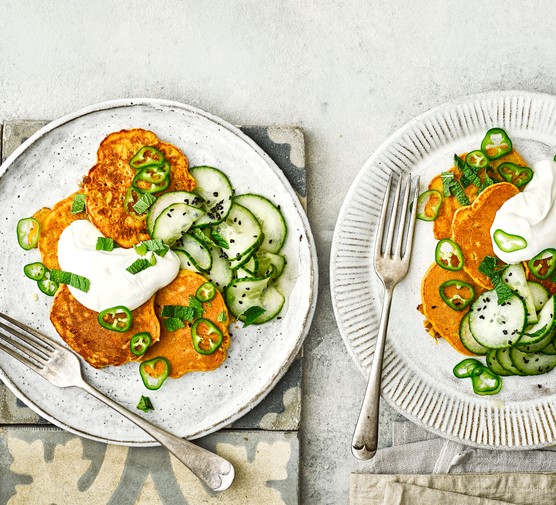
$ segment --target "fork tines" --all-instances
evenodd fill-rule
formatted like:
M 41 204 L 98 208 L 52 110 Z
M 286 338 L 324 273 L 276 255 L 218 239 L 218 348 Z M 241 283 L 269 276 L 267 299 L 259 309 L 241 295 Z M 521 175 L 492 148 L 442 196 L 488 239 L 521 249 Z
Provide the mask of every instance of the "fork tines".
M 416 214 L 420 180 L 419 176 L 413 178 L 411 174 L 399 176 L 394 190 L 392 190 L 394 177 L 391 173 L 388 180 L 378 225 L 378 230 L 375 247 L 375 257 L 384 256 L 403 258 L 408 254 L 412 241 Z M 394 195 L 394 202 L 390 204 L 392 191 Z M 412 204 L 408 203 L 413 193 Z M 387 227 L 387 234 L 383 233 Z
M 0 349 L 31 368 L 35 370 L 42 368 L 56 347 L 49 339 L 31 328 L 0 312 Z

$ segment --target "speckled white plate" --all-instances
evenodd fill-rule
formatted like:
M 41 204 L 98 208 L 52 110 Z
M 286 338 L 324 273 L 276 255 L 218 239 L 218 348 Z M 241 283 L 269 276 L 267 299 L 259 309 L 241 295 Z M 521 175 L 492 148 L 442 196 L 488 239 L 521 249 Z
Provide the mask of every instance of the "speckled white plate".
M 373 270 L 371 252 L 374 248 L 375 230 L 388 174 L 412 173 L 421 175 L 422 190 L 433 176 L 452 166 L 453 154 L 478 149 L 486 131 L 495 125 L 506 129 L 516 148 L 530 164 L 541 159 L 552 158 L 556 152 L 556 96 L 508 91 L 471 96 L 440 106 L 414 119 L 383 143 L 366 163 L 350 188 L 337 221 L 331 253 L 331 292 L 337 322 L 346 346 L 354 361 L 366 377 L 370 369 L 380 314 L 383 289 Z M 434 259 L 435 242 L 430 224 L 418 220 L 410 272 L 395 290 L 385 354 L 382 394 L 391 404 L 412 421 L 442 436 L 475 446 L 508 449 L 541 447 L 556 443 L 556 372 L 536 377 L 505 377 L 502 392 L 494 397 L 481 397 L 473 394 L 469 380 L 456 380 L 451 369 L 463 358 L 444 341 L 437 343 L 424 331 L 422 315 L 415 309 L 420 302 L 420 285 L 422 277 Z
M 31 215 L 41 206 L 50 206 L 77 189 L 77 184 L 95 162 L 98 145 L 108 133 L 128 128 L 140 127 L 152 130 L 162 139 L 181 148 L 189 158 L 190 166 L 207 165 L 219 167 L 227 173 L 237 193 L 254 192 L 265 195 L 279 205 L 287 221 L 288 234 L 283 252 L 289 260 L 279 285 L 287 300 L 280 318 L 261 326 L 254 325 L 244 329 L 241 324 L 231 326 L 232 341 L 226 362 L 216 371 L 205 373 L 191 373 L 177 380 L 168 380 L 160 390 L 153 392 L 145 390 L 138 376 L 138 363 L 96 370 L 85 364 L 84 375 L 89 382 L 117 401 L 133 410 L 142 394 L 148 393 L 156 408 L 145 416 L 181 437 L 195 438 L 219 429 L 241 416 L 260 402 L 284 373 L 296 355 L 307 332 L 314 312 L 317 292 L 317 270 L 315 248 L 308 221 L 296 195 L 281 171 L 257 145 L 235 127 L 212 115 L 181 103 L 148 99 L 126 99 L 90 106 L 50 123 L 30 138 L 8 158 L 0 169 L 0 199 L 2 212 L 0 227 L 0 310 L 54 337 L 59 339 L 49 320 L 49 310 L 52 300 L 38 292 L 35 284 L 24 277 L 22 269 L 25 264 L 39 259 L 38 250 L 26 252 L 17 246 L 15 227 L 18 219 Z M 130 445 L 156 445 L 146 434 L 99 402 L 76 388 L 58 389 L 0 352 L 0 378 L 28 405 L 53 423 L 72 432 L 101 441 Z

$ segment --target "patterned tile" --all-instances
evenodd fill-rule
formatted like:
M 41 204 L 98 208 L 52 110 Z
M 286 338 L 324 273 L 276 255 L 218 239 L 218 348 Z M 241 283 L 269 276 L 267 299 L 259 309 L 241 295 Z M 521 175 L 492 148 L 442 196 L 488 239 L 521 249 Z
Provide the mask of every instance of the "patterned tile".
M 199 444 L 232 461 L 236 471 L 236 478 L 231 488 L 217 495 L 203 486 L 194 475 L 164 449 L 158 447 L 148 448 L 133 448 L 99 443 L 73 435 L 54 427 L 11 427 L 0 429 L 0 505 L 98 504 L 105 503 L 124 505 L 148 504 L 177 505 L 219 503 L 234 505 L 253 503 L 269 505 L 293 505 L 298 503 L 298 480 L 299 446 L 297 432 L 229 431 L 207 436 Z

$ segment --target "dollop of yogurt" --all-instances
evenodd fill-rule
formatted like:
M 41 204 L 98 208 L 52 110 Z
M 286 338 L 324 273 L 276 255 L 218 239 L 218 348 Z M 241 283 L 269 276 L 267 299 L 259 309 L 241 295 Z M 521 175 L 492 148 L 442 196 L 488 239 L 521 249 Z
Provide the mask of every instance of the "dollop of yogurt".
M 143 304 L 158 290 L 170 283 L 179 274 L 180 262 L 176 254 L 169 249 L 163 257 L 149 251 L 144 257 L 148 259 L 154 254 L 157 263 L 133 275 L 126 270 L 134 261 L 141 257 L 132 249 L 116 248 L 109 252 L 96 250 L 97 238 L 104 236 L 93 224 L 86 220 L 77 220 L 72 223 L 62 232 L 58 244 L 58 259 L 61 269 L 88 278 L 91 286 L 87 292 L 68 286 L 72 294 L 82 305 L 96 312 L 122 304 L 131 311 Z
M 513 264 L 530 259 L 545 249 L 556 246 L 556 163 L 552 160 L 542 160 L 533 165 L 533 177 L 524 190 L 505 202 L 497 212 L 491 227 L 490 232 L 493 248 L 497 257 L 509 264 Z M 502 237 L 506 239 L 503 251 L 496 242 L 493 235 L 499 230 L 497 237 Z

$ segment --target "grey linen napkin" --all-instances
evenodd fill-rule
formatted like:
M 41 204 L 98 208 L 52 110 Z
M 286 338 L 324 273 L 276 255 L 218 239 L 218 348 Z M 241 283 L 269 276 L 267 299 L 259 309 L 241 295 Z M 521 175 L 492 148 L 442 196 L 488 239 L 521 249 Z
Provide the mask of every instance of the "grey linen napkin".
M 414 504 L 487 505 L 556 504 L 556 476 L 544 472 L 556 472 L 556 452 L 553 448 L 538 450 L 516 451 L 500 451 L 474 448 L 437 437 L 408 421 L 393 421 L 392 426 L 392 440 L 393 446 L 379 450 L 374 459 L 364 465 L 364 473 L 352 474 L 350 484 L 350 505 L 410 505 Z

